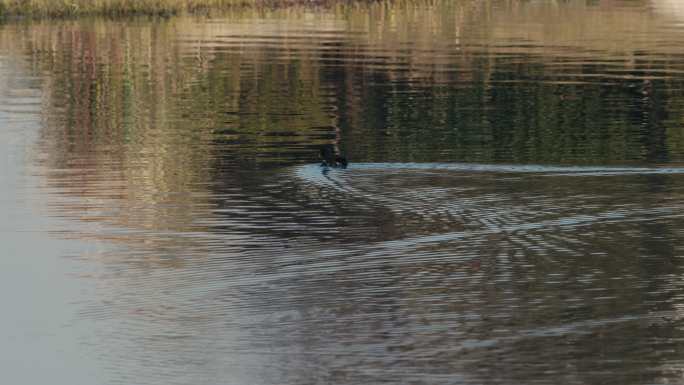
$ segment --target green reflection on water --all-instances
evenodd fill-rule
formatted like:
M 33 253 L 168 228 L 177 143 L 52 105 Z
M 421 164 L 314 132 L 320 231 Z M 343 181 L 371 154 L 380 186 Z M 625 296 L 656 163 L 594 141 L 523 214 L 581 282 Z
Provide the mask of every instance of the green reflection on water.
M 69 178 L 80 175 L 86 194 L 163 202 L 169 192 L 204 192 L 219 179 L 243 171 L 317 161 L 317 145 L 332 142 L 354 162 L 461 162 L 561 164 L 679 163 L 684 153 L 681 45 L 676 44 L 684 32 L 647 2 L 589 6 L 577 1 L 558 6 L 520 2 L 428 1 L 342 5 L 324 9 L 301 8 L 242 10 L 206 18 L 138 19 L 111 21 L 96 19 L 3 25 L 1 43 L 43 76 L 45 99 L 42 143 L 50 168 L 70 171 Z M 196 212 L 171 204 L 164 209 L 184 218 L 175 224 L 191 223 Z M 55 173 L 56 183 L 65 183 L 62 173 Z M 141 215 L 131 206 L 130 215 Z
M 282 164 L 315 160 L 314 145 L 335 140 L 356 161 L 443 161 L 601 164 L 639 162 L 679 162 L 682 156 L 682 136 L 679 116 L 682 108 L 682 83 L 677 56 L 680 49 L 668 44 L 683 33 L 671 28 L 658 37 L 658 15 L 635 7 L 615 7 L 609 15 L 602 7 L 581 6 L 581 2 L 571 2 L 560 9 L 538 5 L 436 1 L 420 7 L 408 2 L 344 6 L 319 11 L 302 8 L 234 12 L 213 20 L 193 19 L 117 22 L 99 20 L 8 26 L 3 30 L 4 40 L 28 54 L 33 66 L 48 74 L 49 107 L 45 113 L 52 126 L 51 133 L 69 142 L 54 148 L 74 152 L 79 141 L 89 141 L 82 149 L 90 151 L 99 146 L 116 147 L 131 159 L 150 154 L 181 154 L 196 150 L 181 162 L 196 173 L 211 166 L 210 158 L 228 154 L 246 164 Z M 531 20 L 541 17 L 551 20 L 548 31 L 539 32 Z M 600 37 L 609 25 L 612 29 L 611 45 Z M 637 34 L 641 39 L 620 39 Z M 30 38 L 18 36 L 28 31 Z

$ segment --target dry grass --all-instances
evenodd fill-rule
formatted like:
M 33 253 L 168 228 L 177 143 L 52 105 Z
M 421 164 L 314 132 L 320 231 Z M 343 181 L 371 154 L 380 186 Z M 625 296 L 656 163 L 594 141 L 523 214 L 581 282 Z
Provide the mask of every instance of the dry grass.
M 86 15 L 123 15 L 132 14 L 169 15 L 184 12 L 191 12 L 204 9 L 213 9 L 237 6 L 252 5 L 264 2 L 260 0 L 0 0 L 0 17 L 24 16 L 35 17 L 60 17 Z

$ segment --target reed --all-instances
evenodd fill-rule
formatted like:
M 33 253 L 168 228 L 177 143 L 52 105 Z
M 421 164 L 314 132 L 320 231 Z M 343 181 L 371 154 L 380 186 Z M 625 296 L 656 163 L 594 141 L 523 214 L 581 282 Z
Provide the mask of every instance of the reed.
M 86 15 L 124 15 L 135 14 L 158 15 L 170 15 L 185 12 L 190 12 L 209 9 L 216 9 L 237 6 L 255 5 L 259 3 L 266 3 L 262 0 L 0 0 L 0 18 L 25 16 L 30 17 L 64 17 Z

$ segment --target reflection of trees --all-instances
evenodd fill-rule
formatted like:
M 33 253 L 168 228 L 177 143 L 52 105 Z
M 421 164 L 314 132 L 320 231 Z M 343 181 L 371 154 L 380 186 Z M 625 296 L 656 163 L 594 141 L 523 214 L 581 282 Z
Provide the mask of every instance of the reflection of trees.
M 201 192 L 209 174 L 207 166 L 212 155 L 206 151 L 195 151 L 193 147 L 207 140 L 210 132 L 197 121 L 191 134 L 185 134 L 186 123 L 174 117 L 174 108 L 168 101 L 196 75 L 193 67 L 180 71 L 178 53 L 169 40 L 173 38 L 173 23 L 142 27 L 114 22 L 65 22 L 56 24 L 33 24 L 23 27 L 19 26 L 12 45 L 22 44 L 21 48 L 28 53 L 36 72 L 46 73 L 44 91 L 47 95 L 41 145 L 47 156 L 45 162 L 49 170 L 48 180 L 70 196 L 75 195 L 85 199 L 79 203 L 71 202 L 64 214 L 138 228 L 165 230 L 189 229 L 197 212 L 208 209 L 197 202 L 196 193 Z
M 599 163 L 640 160 L 679 161 L 684 150 L 684 135 L 672 112 L 682 107 L 681 80 L 665 77 L 677 64 L 668 60 L 681 48 L 661 43 L 655 52 L 647 41 L 619 38 L 638 32 L 645 35 L 659 30 L 657 18 L 634 7 L 602 9 L 613 5 L 586 6 L 578 2 L 560 7 L 524 2 L 430 2 L 420 3 L 399 1 L 334 7 L 317 14 L 305 8 L 233 11 L 220 23 L 198 23 L 190 19 L 174 19 L 152 23 L 89 21 L 18 25 L 4 30 L 2 43 L 30 53 L 31 65 L 46 75 L 46 128 L 43 141 L 53 168 L 71 171 L 65 185 L 78 175 L 86 196 L 115 198 L 131 203 L 124 215 L 146 223 L 163 220 L 148 218 L 132 202 L 148 202 L 171 211 L 178 192 L 205 192 L 217 168 L 260 168 L 267 165 L 316 160 L 314 145 L 338 139 L 354 161 L 475 161 Z M 534 20 L 547 20 L 548 29 L 528 28 Z M 193 219 L 186 206 L 173 214 Z M 612 30 L 610 46 L 600 37 Z
M 634 7 L 619 7 L 603 2 L 597 7 L 574 1 L 561 7 L 540 3 L 514 2 L 407 2 L 401 1 L 336 6 L 323 11 L 296 7 L 276 10 L 237 10 L 227 14 L 221 23 L 205 23 L 183 18 L 152 23 L 89 21 L 16 25 L 3 31 L 3 44 L 28 52 L 36 72 L 46 73 L 46 128 L 43 141 L 52 167 L 71 171 L 60 183 L 69 184 L 77 175 L 90 197 L 114 197 L 130 204 L 119 216 L 161 226 L 162 219 L 149 218 L 131 202 L 150 202 L 158 207 L 182 207 L 172 215 L 185 216 L 185 223 L 192 223 L 192 210 L 163 201 L 180 199 L 176 192 L 205 192 L 218 170 L 251 169 L 277 164 L 314 161 L 316 144 L 340 140 L 353 160 L 606 163 L 638 160 L 679 161 L 684 150 L 684 137 L 675 113 L 682 105 L 681 81 L 668 75 L 678 62 L 669 60 L 682 50 L 677 45 L 659 44 L 655 50 L 648 39 L 631 39 L 635 31 L 643 36 L 660 32 L 679 36 L 677 30 L 661 31 L 657 18 Z M 610 31 L 610 44 L 602 37 Z

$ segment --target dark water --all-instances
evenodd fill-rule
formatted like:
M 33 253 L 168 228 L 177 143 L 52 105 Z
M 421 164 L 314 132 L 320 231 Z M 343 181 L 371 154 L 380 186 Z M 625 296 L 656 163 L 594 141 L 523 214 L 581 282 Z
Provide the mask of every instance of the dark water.
M 0 369 L 9 383 L 110 384 L 443 384 L 659 384 L 684 382 L 684 7 L 676 1 L 521 2 L 438 1 L 434 0 L 232 12 L 199 17 L 11 23 L 0 25 L 0 202 L 3 255 L 0 261 Z M 316 151 L 322 144 L 332 144 L 352 162 L 347 170 L 320 168 Z

